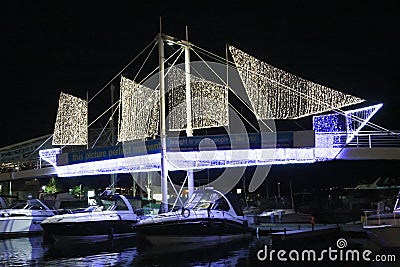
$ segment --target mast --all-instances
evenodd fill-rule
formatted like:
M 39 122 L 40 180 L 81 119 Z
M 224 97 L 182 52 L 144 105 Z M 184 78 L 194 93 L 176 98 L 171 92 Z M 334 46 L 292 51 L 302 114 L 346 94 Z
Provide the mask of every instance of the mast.
M 116 144 L 115 127 L 113 115 L 114 115 L 114 108 L 115 110 L 114 103 L 115 86 L 112 82 L 110 86 L 111 100 L 111 107 L 112 105 L 110 121 L 111 137 L 112 146 L 114 146 Z M 111 189 L 112 193 L 115 193 L 115 186 L 117 179 L 117 173 L 112 173 L 110 179 L 111 185 Z
M 159 60 L 159 65 L 160 73 L 159 71 L 160 93 L 160 120 L 161 154 L 161 187 L 162 201 L 161 212 L 168 212 L 168 181 L 167 183 L 168 175 L 168 170 L 166 164 L 167 164 L 166 159 L 166 118 L 165 114 L 166 110 L 165 91 L 164 68 L 164 43 L 162 32 L 161 21 L 160 17 L 160 32 L 158 36 Z
M 186 92 L 186 119 L 187 124 L 186 131 L 187 137 L 192 137 L 193 135 L 192 122 L 192 116 L 191 118 L 192 112 L 191 98 L 190 77 L 190 44 L 188 38 L 188 28 L 186 25 L 186 43 L 184 43 L 185 57 L 185 82 L 186 88 L 185 86 Z M 188 198 L 189 200 L 192 195 L 194 190 L 194 181 L 193 170 L 189 170 L 187 171 L 188 181 Z

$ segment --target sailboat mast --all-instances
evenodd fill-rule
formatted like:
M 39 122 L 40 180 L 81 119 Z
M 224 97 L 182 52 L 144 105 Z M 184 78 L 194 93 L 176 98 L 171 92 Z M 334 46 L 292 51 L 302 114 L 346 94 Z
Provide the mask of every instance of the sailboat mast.
M 166 103 L 165 96 L 164 63 L 164 42 L 162 32 L 161 21 L 160 17 L 160 32 L 158 37 L 159 59 L 159 67 L 160 73 L 159 71 L 160 94 L 160 120 L 161 154 L 161 187 L 162 201 L 161 212 L 168 212 L 168 171 L 166 159 Z

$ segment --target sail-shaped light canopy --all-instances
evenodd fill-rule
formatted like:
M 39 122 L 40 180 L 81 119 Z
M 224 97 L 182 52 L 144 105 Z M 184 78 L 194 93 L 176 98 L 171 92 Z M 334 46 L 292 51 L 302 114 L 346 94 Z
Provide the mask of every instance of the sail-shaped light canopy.
M 59 100 L 59 104 L 53 136 L 52 145 L 86 145 L 88 141 L 88 105 L 86 100 L 61 92 Z
M 190 74 L 191 116 L 191 129 L 198 129 L 224 126 L 228 125 L 228 92 L 227 87 L 197 76 Z M 177 67 L 171 67 L 168 73 L 169 111 L 169 130 L 174 131 L 184 130 L 187 124 L 186 87 L 185 72 Z
M 158 134 L 159 112 L 159 90 L 149 88 L 122 76 L 121 75 L 120 90 L 121 114 L 119 123 L 118 140 L 120 142 L 147 138 Z
M 229 48 L 250 101 L 254 112 L 259 119 L 295 119 L 332 110 L 352 105 L 363 102 L 363 99 L 350 95 L 341 92 L 299 77 L 272 66 L 255 58 L 240 50 L 230 45 Z

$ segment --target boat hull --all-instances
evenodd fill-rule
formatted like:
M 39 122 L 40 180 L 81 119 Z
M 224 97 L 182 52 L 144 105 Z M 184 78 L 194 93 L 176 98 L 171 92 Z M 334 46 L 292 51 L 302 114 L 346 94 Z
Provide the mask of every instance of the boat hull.
M 48 234 L 57 241 L 58 240 L 96 240 L 98 241 L 110 239 L 115 239 L 125 237 L 130 237 L 135 235 L 135 226 L 137 221 L 119 220 L 112 220 L 110 221 L 90 221 L 76 222 L 54 223 L 50 223 L 42 224 L 42 226 L 47 234 Z
M 162 222 L 151 224 L 144 224 L 136 226 L 137 234 L 141 237 L 145 237 L 152 245 L 158 245 L 176 243 L 192 243 L 201 242 L 224 241 L 228 241 L 234 239 L 241 238 L 248 234 L 248 230 L 246 222 L 240 222 L 224 219 L 200 219 L 195 219 Z
M 238 239 L 242 239 L 249 236 L 249 234 L 239 233 L 241 234 L 218 235 L 190 235 L 186 236 L 178 235 L 165 235 L 161 236 L 157 235 L 147 235 L 146 238 L 151 244 L 156 245 L 180 244 L 203 243 L 207 243 L 207 245 L 212 245 L 230 241 Z
M 43 232 L 43 228 L 42 228 L 40 223 L 45 219 L 48 217 L 37 217 L 19 216 L 17 217 L 0 218 L 0 235 L 26 234 L 32 234 L 39 233 Z

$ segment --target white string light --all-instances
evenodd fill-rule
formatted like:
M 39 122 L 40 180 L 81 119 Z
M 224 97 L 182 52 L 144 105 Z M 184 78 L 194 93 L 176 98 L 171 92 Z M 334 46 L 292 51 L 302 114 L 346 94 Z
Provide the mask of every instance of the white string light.
M 192 128 L 197 129 L 224 126 L 228 125 L 228 91 L 226 87 L 196 76 L 191 74 L 190 79 L 192 114 Z M 186 123 L 186 105 L 185 72 L 177 67 L 171 67 L 168 74 L 169 102 L 169 130 L 174 131 L 180 131 L 185 129 Z
M 121 114 L 119 123 L 118 142 L 129 141 L 150 137 L 158 134 L 159 114 L 159 90 L 151 89 L 122 76 L 121 75 L 120 90 Z
M 88 108 L 87 101 L 71 95 L 61 92 L 59 101 L 59 105 L 57 114 L 52 143 L 54 145 L 86 145 L 88 141 L 88 118 L 87 120 Z
M 234 47 L 230 46 L 229 48 L 255 113 L 259 119 L 294 119 L 335 109 L 363 102 L 364 100 L 357 97 L 340 92 L 304 79 L 274 67 L 253 57 Z

